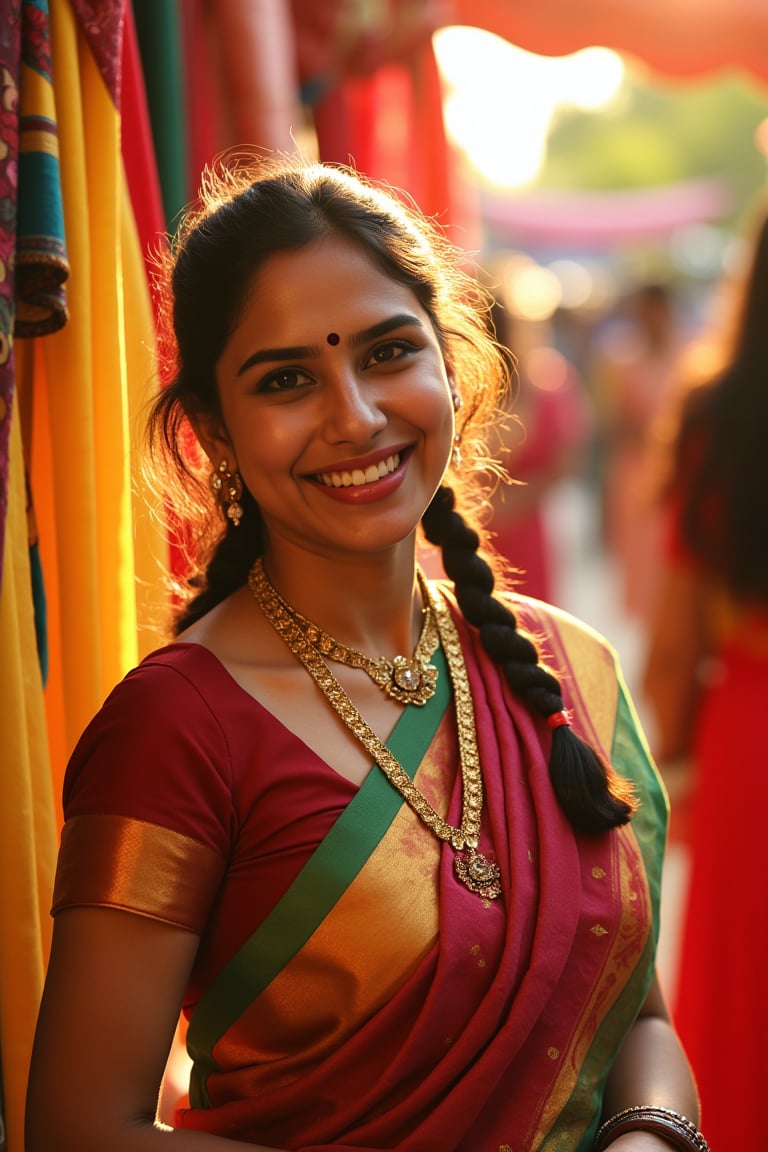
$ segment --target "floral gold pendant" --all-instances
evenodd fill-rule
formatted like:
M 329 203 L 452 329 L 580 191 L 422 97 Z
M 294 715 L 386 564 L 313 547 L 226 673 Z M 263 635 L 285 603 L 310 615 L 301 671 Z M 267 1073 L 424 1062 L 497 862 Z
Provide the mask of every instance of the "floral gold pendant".
M 454 861 L 455 872 L 463 884 L 471 891 L 489 900 L 496 899 L 502 895 L 501 878 L 501 871 L 498 865 L 490 861 L 483 855 L 471 848 L 455 854 Z
M 386 672 L 382 669 L 378 682 L 384 689 L 387 695 L 401 703 L 423 706 L 436 692 L 437 669 L 434 665 L 425 663 L 415 658 L 396 656 L 391 663 L 386 662 Z

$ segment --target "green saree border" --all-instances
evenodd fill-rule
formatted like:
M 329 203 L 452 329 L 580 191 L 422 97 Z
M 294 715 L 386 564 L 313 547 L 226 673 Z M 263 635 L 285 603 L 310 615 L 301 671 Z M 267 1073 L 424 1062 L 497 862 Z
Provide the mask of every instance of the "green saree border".
M 583 1096 L 583 1083 L 592 1079 L 595 1068 L 605 1068 L 604 1076 L 596 1078 L 593 1099 L 594 1119 L 584 1132 L 575 1152 L 590 1152 L 600 1120 L 599 1107 L 611 1062 L 617 1047 L 617 1030 L 632 1022 L 630 1007 L 646 995 L 651 980 L 660 924 L 661 877 L 668 816 L 667 796 L 662 782 L 656 771 L 635 710 L 623 679 L 619 677 L 614 731 L 611 749 L 611 762 L 618 772 L 634 783 L 640 805 L 631 822 L 645 864 L 652 914 L 652 928 L 634 971 L 609 1013 L 597 1029 L 568 1104 Z M 542 1142 L 541 1152 L 558 1152 L 561 1146 L 559 1135 Z
M 654 945 L 658 942 L 663 861 L 668 829 L 669 809 L 668 797 L 662 780 L 656 769 L 636 712 L 625 683 L 622 679 L 619 684 L 619 698 L 617 704 L 617 719 L 610 760 L 618 772 L 634 783 L 640 805 L 631 822 L 643 855 L 652 903 L 654 926 Z
M 246 1009 L 291 959 L 300 951 L 362 869 L 392 823 L 404 801 L 382 772 L 373 769 L 278 903 L 242 947 L 223 968 L 195 1006 L 189 1024 L 186 1046 L 194 1064 L 190 1084 L 191 1107 L 209 1107 L 204 1078 L 217 1067 L 212 1049 Z M 412 779 L 436 734 L 452 695 L 450 679 L 443 651 L 438 648 L 431 659 L 438 672 L 435 695 L 421 708 L 406 707 L 386 744 Z

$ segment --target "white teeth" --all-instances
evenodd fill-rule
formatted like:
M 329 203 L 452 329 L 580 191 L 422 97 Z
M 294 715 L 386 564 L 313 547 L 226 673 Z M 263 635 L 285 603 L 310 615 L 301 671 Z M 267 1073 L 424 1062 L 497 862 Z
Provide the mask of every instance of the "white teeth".
M 379 465 L 371 465 L 366 470 L 356 469 L 352 471 L 333 472 L 319 474 L 317 478 L 327 487 L 341 487 L 358 486 L 368 483 L 372 483 L 391 473 L 399 466 L 401 459 L 400 455 L 396 453 L 379 462 Z

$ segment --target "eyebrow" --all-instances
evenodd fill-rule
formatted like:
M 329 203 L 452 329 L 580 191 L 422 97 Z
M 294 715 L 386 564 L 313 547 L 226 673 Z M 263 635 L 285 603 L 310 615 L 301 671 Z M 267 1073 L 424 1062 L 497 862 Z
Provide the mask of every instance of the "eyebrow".
M 251 355 L 239 368 L 237 374 L 239 376 L 246 372 L 250 367 L 260 363 L 285 360 L 286 361 L 316 357 L 321 353 L 318 345 L 305 345 L 280 348 L 269 348 L 263 349 Z
M 354 346 L 358 346 L 366 342 L 403 326 L 416 326 L 423 328 L 421 321 L 415 316 L 403 312 L 352 335 L 349 342 Z
M 319 345 L 304 345 L 262 349 L 249 356 L 238 370 L 237 375 L 240 376 L 253 366 L 261 363 L 277 361 L 287 361 L 317 357 L 321 351 Z M 350 336 L 349 343 L 355 347 L 403 326 L 416 326 L 423 329 L 423 324 L 416 316 L 406 313 L 400 313 L 362 330 Z

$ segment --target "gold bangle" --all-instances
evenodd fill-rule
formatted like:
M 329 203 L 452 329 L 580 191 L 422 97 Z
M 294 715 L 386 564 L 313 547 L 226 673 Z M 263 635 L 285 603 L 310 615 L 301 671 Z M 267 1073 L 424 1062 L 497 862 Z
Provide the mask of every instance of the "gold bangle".
M 650 1106 L 636 1106 L 622 1111 L 605 1121 L 598 1130 L 595 1139 L 595 1152 L 602 1152 L 618 1137 L 630 1131 L 641 1130 L 652 1132 L 660 1136 L 679 1152 L 710 1152 L 709 1146 L 703 1135 L 687 1117 L 669 1108 Z

